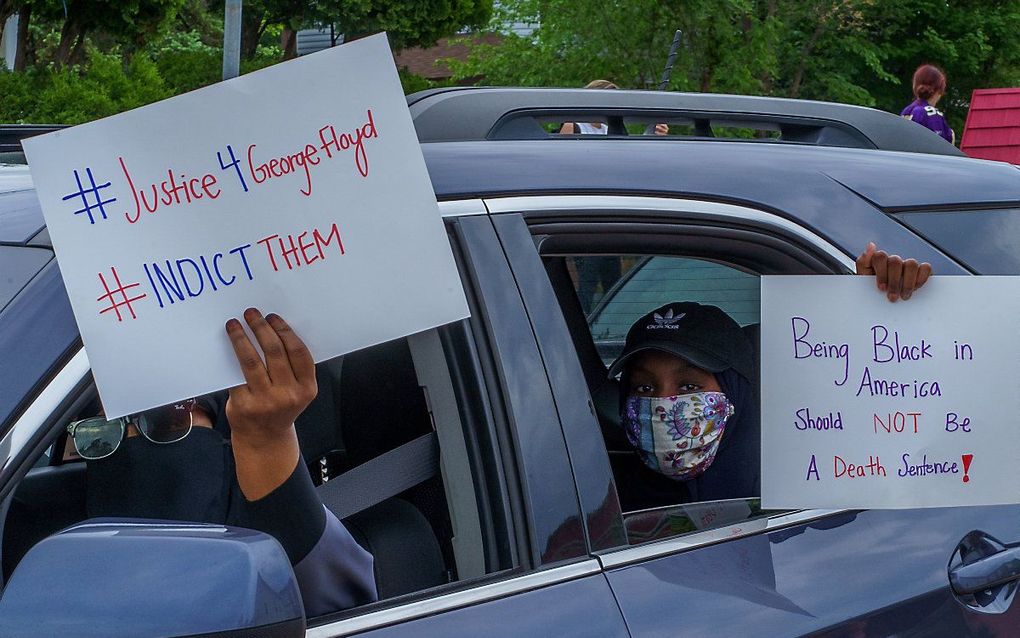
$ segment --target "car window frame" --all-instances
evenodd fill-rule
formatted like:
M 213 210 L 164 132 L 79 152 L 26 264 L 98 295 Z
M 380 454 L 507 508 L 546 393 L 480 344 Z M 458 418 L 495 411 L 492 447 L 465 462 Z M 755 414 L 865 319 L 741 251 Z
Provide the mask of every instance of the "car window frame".
M 854 257 L 818 234 L 778 214 L 744 205 L 701 200 L 630 195 L 626 196 L 555 195 L 551 196 L 518 196 L 486 199 L 485 203 L 491 214 L 521 213 L 532 234 L 537 251 L 544 256 L 544 243 L 559 225 L 567 233 L 583 234 L 585 227 L 614 226 L 629 218 L 652 226 L 664 224 L 676 225 L 679 220 L 695 224 L 715 224 L 730 222 L 771 239 L 786 238 L 801 252 L 808 251 L 822 262 L 828 262 L 833 273 L 851 274 L 856 270 Z M 697 548 L 724 540 L 743 537 L 838 514 L 845 510 L 807 509 L 791 511 L 641 544 L 593 551 L 605 569 Z M 739 268 L 739 264 L 717 259 L 720 263 Z M 588 254 L 621 253 L 606 250 Z

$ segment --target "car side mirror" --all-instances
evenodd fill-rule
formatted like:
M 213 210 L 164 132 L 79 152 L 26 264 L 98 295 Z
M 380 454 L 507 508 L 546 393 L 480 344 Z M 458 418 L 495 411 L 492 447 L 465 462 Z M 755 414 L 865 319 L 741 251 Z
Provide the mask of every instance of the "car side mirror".
M 305 635 L 305 618 L 298 585 L 286 553 L 275 539 L 261 532 L 218 525 L 122 519 L 100 519 L 75 525 L 38 543 L 21 559 L 0 599 L 0 635 L 27 637 L 70 636 L 103 638 L 214 635 L 222 638 L 248 636 L 296 637 Z

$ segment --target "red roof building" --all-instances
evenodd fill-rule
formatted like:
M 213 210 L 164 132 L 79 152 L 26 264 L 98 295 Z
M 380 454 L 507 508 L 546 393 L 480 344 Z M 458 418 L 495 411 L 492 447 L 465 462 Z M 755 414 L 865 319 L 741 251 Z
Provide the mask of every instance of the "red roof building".
M 430 80 L 439 81 L 448 80 L 452 74 L 449 68 L 442 61 L 448 58 L 460 60 L 466 60 L 470 52 L 469 42 L 473 44 L 486 44 L 495 45 L 501 42 L 502 38 L 499 34 L 491 33 L 478 34 L 440 39 L 435 46 L 427 48 L 413 47 L 395 53 L 395 59 L 397 67 L 406 69 L 412 73 Z
M 960 146 L 961 150 L 971 157 L 1009 162 L 1020 165 L 1020 87 L 1007 89 L 975 89 L 973 93 Z

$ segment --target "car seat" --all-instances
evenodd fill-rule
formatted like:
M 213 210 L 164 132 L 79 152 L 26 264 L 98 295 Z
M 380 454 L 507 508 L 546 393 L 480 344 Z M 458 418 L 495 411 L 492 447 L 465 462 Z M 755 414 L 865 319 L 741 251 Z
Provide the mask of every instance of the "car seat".
M 2 549 L 3 582 L 7 580 L 18 563 L 32 546 L 55 532 L 86 519 L 85 463 L 71 463 L 62 465 L 37 467 L 30 470 L 10 497 L 9 506 L 3 521 Z
M 296 422 L 302 452 L 314 476 L 320 479 L 321 459 L 326 459 L 326 476 L 342 474 L 432 430 L 431 420 L 423 392 L 419 386 L 406 339 L 400 339 L 349 354 L 316 367 L 320 394 Z M 452 531 L 441 478 L 437 475 L 403 493 L 343 519 L 348 529 L 359 543 L 374 556 L 377 586 L 381 599 L 396 596 L 446 583 L 453 579 Z

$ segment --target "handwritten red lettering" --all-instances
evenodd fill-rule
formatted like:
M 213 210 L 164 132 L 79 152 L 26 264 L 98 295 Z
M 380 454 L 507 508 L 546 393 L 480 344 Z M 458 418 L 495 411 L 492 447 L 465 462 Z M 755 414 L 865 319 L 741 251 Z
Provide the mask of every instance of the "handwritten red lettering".
M 290 271 L 326 258 L 323 248 L 335 244 L 340 255 L 345 255 L 338 225 L 333 222 L 327 235 L 323 237 L 319 230 L 304 231 L 296 235 L 292 234 L 282 235 L 274 234 L 261 239 L 256 242 L 265 247 L 269 261 L 274 271 L 279 271 L 283 265 Z M 311 242 L 305 239 L 311 233 Z
M 222 189 L 216 188 L 215 195 L 211 189 L 217 185 L 217 179 L 215 175 L 211 174 L 205 174 L 202 179 L 201 184 L 203 192 L 211 199 L 215 199 L 219 197 Z
M 278 233 L 270 236 L 264 238 L 257 241 L 257 243 L 265 246 L 271 263 L 271 265 L 274 271 L 280 271 L 273 255 L 272 249 L 269 242 L 279 237 Z
M 249 172 L 256 183 L 260 184 L 270 179 L 284 176 L 293 172 L 298 172 L 299 167 L 304 173 L 306 185 L 299 190 L 304 196 L 310 196 L 312 192 L 312 183 L 310 167 L 319 164 L 321 160 L 316 156 L 319 149 L 310 144 L 306 144 L 303 149 L 295 153 L 273 158 L 267 162 L 256 164 L 252 154 L 257 145 L 251 144 L 248 148 L 247 156 Z
M 338 248 L 341 255 L 345 254 L 344 246 L 342 242 L 337 224 L 335 222 L 331 227 L 330 232 L 324 240 L 318 230 L 318 229 L 313 230 L 313 238 L 318 248 L 320 257 L 324 258 L 326 257 L 322 247 L 327 246 L 331 243 L 331 239 L 335 237 L 337 242 Z
M 127 179 L 130 189 L 134 197 L 136 214 L 134 218 L 131 217 L 130 213 L 125 213 L 125 216 L 129 223 L 133 224 L 140 220 L 141 212 L 133 181 L 122 157 L 118 157 L 119 162 L 126 179 Z
M 369 163 L 365 143 L 365 139 L 378 138 L 378 133 L 374 121 L 372 110 L 368 109 L 366 114 L 367 120 L 365 124 L 353 132 L 337 134 L 334 126 L 328 125 L 319 129 L 320 148 L 326 153 L 327 157 L 331 159 L 334 153 L 347 150 L 353 147 L 355 156 L 355 163 L 360 175 L 366 178 L 369 174 Z
M 156 213 L 160 206 L 169 207 L 177 205 L 188 205 L 207 196 L 211 199 L 217 198 L 220 194 L 218 187 L 213 195 L 212 189 L 218 184 L 216 177 L 208 173 L 196 178 L 190 178 L 184 173 L 176 174 L 172 168 L 167 170 L 167 178 L 158 183 L 151 183 L 140 189 L 136 187 L 134 179 L 127 167 L 123 157 L 118 157 L 121 168 L 130 188 L 134 202 L 134 216 L 130 211 L 125 213 L 126 220 L 133 225 L 140 220 L 142 207 L 150 213 Z M 151 191 L 151 204 L 147 195 L 147 191 Z
M 321 258 L 319 255 L 313 255 L 312 258 L 308 258 L 307 250 L 313 247 L 317 247 L 317 243 L 313 241 L 312 243 L 305 244 L 303 240 L 309 233 L 305 231 L 298 236 L 298 244 L 306 264 L 310 264 Z

